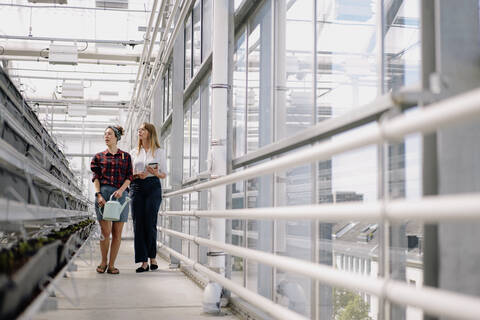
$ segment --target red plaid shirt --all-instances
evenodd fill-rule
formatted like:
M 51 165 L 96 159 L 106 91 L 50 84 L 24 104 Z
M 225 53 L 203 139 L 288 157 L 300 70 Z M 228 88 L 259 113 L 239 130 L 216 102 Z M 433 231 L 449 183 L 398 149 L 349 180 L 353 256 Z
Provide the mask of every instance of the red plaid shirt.
M 91 161 L 91 170 L 93 174 L 92 182 L 98 179 L 101 185 L 109 185 L 120 188 L 127 179 L 131 181 L 133 180 L 132 173 L 133 175 L 132 167 L 132 163 L 130 154 L 119 149 L 115 155 L 113 155 L 107 150 L 96 154 Z

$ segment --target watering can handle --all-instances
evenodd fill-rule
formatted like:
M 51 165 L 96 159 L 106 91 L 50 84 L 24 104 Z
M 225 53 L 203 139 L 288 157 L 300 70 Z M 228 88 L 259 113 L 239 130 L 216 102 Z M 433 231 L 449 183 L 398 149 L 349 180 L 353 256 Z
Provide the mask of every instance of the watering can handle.
M 114 195 L 113 193 L 112 193 L 109 200 L 111 201 Z

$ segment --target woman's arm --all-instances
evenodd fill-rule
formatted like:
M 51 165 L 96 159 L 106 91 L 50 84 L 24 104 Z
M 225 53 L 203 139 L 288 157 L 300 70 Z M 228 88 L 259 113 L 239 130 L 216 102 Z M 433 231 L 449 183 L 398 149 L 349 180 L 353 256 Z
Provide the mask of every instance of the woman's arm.
M 113 193 L 114 197 L 118 199 L 119 198 L 123 195 L 123 193 L 129 186 L 131 182 L 129 179 L 126 179 L 120 188 Z
M 162 179 L 166 178 L 165 157 L 165 153 L 163 149 L 156 149 L 154 159 L 157 163 L 157 167 L 155 168 L 151 168 L 150 166 L 146 166 L 146 169 L 148 173 L 152 174 L 156 177 Z
M 159 178 L 163 179 L 166 178 L 167 172 L 166 163 L 166 159 L 165 150 L 163 149 L 159 149 L 158 148 L 157 153 L 158 151 L 157 158 L 159 169 L 159 174 L 160 172 Z
M 99 180 L 95 178 L 94 181 L 94 186 L 96 193 L 95 192 L 96 196 L 95 197 L 100 207 L 103 207 L 106 202 L 102 195 L 101 196 L 100 189 L 100 184 Z
M 124 191 L 128 188 L 133 178 L 132 159 L 130 155 L 131 154 L 126 153 L 127 156 L 125 160 L 126 162 L 125 180 L 124 181 L 120 188 L 113 193 L 114 197 L 118 199 L 122 196 Z
M 92 182 L 95 182 L 95 180 L 100 180 L 101 177 L 101 173 L 102 169 L 98 158 L 98 154 L 96 154 L 92 159 L 90 164 L 91 170 L 93 173 Z M 99 192 L 101 190 L 99 189 L 95 191 Z

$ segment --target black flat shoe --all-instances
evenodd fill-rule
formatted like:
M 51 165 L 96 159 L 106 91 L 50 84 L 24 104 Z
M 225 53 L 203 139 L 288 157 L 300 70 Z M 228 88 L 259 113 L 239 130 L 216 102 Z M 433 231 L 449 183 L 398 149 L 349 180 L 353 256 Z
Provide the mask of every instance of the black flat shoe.
M 153 270 L 157 270 L 158 269 L 158 265 L 156 264 L 150 264 L 150 268 L 153 272 Z
M 149 267 L 147 264 L 146 268 L 144 268 L 140 266 L 140 267 L 136 269 L 136 273 L 140 273 L 149 271 Z

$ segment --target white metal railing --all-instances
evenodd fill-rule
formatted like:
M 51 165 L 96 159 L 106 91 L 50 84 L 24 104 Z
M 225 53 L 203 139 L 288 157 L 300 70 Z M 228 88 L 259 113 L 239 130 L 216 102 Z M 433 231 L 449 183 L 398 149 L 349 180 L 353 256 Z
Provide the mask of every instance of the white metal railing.
M 427 108 L 420 110 L 413 115 L 401 115 L 390 120 L 384 120 L 367 127 L 356 129 L 354 135 L 339 136 L 334 139 L 318 143 L 307 149 L 303 149 L 285 156 L 266 162 L 232 174 L 166 194 L 164 198 L 207 189 L 217 186 L 230 184 L 241 180 L 245 180 L 286 169 L 317 161 L 326 160 L 337 154 L 361 147 L 381 143 L 388 140 L 398 140 L 409 134 L 416 133 L 426 133 L 433 132 L 437 127 L 460 121 L 467 120 L 480 116 L 480 89 L 476 89 L 467 93 L 432 104 Z M 451 108 L 454 103 L 457 108 Z
M 358 221 L 376 221 L 387 219 L 392 222 L 398 222 L 408 220 L 414 220 L 431 223 L 443 221 L 463 221 L 480 219 L 480 193 L 446 196 L 435 196 L 427 197 L 417 200 L 398 200 L 366 203 L 358 202 L 353 202 L 333 204 L 325 204 L 279 207 L 224 210 L 167 211 L 160 213 L 172 216 L 184 216 L 237 219 L 280 219 L 309 220 L 316 219 L 326 222 L 333 222 L 353 220 Z
M 317 161 L 326 160 L 337 154 L 368 145 L 383 143 L 387 141 L 401 139 L 408 134 L 433 132 L 439 127 L 462 121 L 474 119 L 480 117 L 480 88 L 433 104 L 411 115 L 401 115 L 389 120 L 382 120 L 369 126 L 356 130 L 354 135 L 345 135 L 331 140 L 319 142 L 308 149 L 303 149 L 296 152 L 244 170 L 179 190 L 167 193 L 164 197 L 171 197 L 233 183 Z M 223 250 L 232 255 L 249 259 L 287 271 L 294 272 L 330 285 L 357 291 L 364 291 L 394 303 L 421 308 L 424 312 L 434 315 L 451 317 L 457 319 L 477 319 L 480 312 L 480 298 L 429 287 L 416 288 L 401 282 L 389 279 L 388 275 L 384 278 L 367 277 L 334 269 L 333 267 L 209 240 L 160 227 L 160 231 L 166 234 L 207 246 Z M 312 219 L 335 221 L 348 219 L 363 220 L 379 220 L 385 222 L 413 219 L 429 222 L 476 219 L 480 217 L 480 194 L 462 194 L 464 195 L 428 197 L 415 201 L 390 201 L 362 204 L 345 204 L 226 210 L 178 212 L 170 211 L 163 214 L 170 215 L 224 218 L 259 219 Z M 261 305 L 261 309 L 272 314 L 268 307 Z
M 160 227 L 160 231 L 172 236 L 181 238 L 198 244 L 223 250 L 229 254 L 251 260 L 286 271 L 296 273 L 335 287 L 340 287 L 354 291 L 363 291 L 399 304 L 417 307 L 432 315 L 443 316 L 459 319 L 477 319 L 480 312 L 480 298 L 446 291 L 430 287 L 417 288 L 399 281 L 360 275 L 353 273 L 339 270 L 329 266 L 279 255 L 218 242 Z
M 238 296 L 267 312 L 271 315 L 275 317 L 275 319 L 294 320 L 305 320 L 307 318 L 284 307 L 280 306 L 272 301 L 239 285 L 204 266 L 182 255 L 170 248 L 160 243 L 160 247 L 167 251 L 173 256 L 187 264 L 192 266 L 194 270 L 198 271 L 206 275 L 211 280 L 219 283 L 230 291 L 235 292 Z

